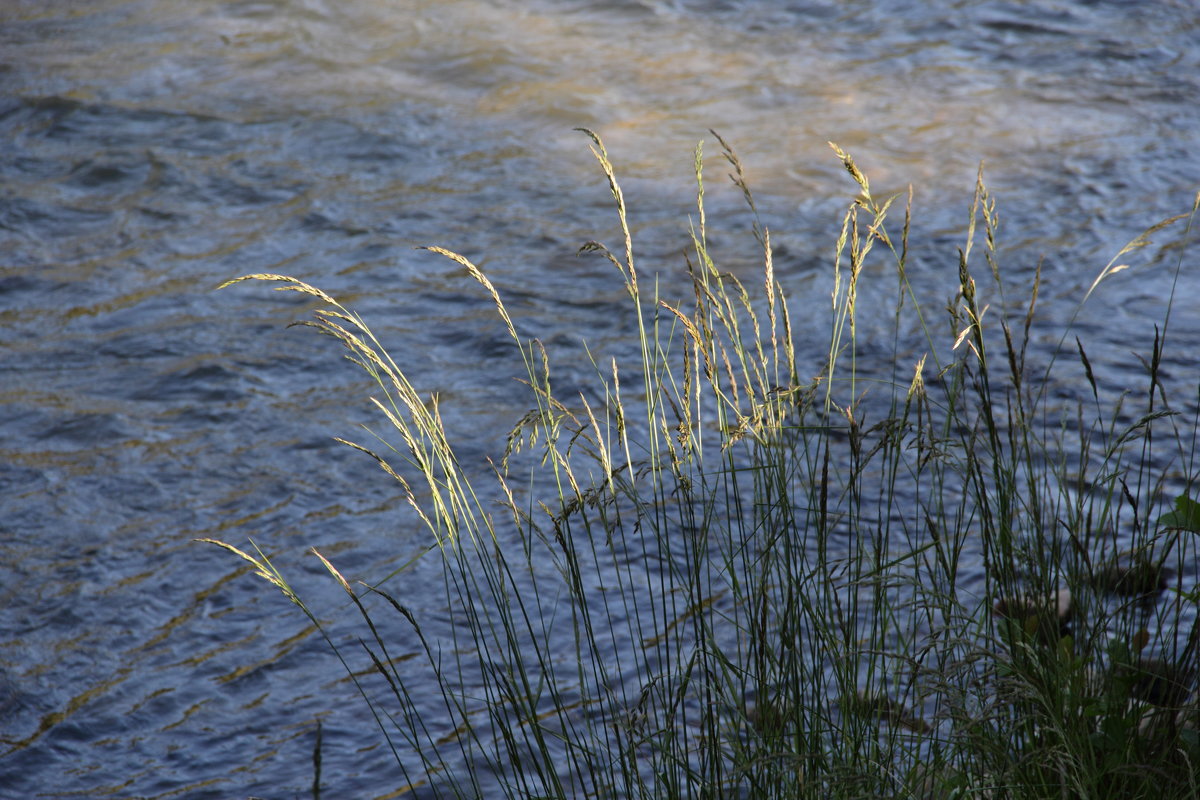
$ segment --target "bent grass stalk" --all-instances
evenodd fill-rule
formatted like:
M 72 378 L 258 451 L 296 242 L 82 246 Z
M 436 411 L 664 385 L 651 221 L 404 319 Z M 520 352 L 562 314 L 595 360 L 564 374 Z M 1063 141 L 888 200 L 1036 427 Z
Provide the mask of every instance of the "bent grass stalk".
M 1200 643 L 1195 590 L 1157 580 L 1173 557 L 1176 574 L 1190 574 L 1196 414 L 1184 422 L 1169 402 L 1158 333 L 1146 362 L 1148 391 L 1106 403 L 1081 341 L 1075 350 L 1092 397 L 1068 415 L 1047 402 L 1067 332 L 1039 374 L 1027 361 L 1039 280 L 1013 333 L 998 252 L 996 208 L 980 172 L 944 333 L 907 276 L 912 190 L 898 243 L 888 232 L 887 215 L 899 195 L 879 201 L 852 156 L 830 144 L 860 191 L 844 216 L 833 261 L 832 317 L 826 363 L 812 378 L 801 377 L 787 298 L 739 158 L 726 141 L 715 137 L 749 208 L 764 265 L 755 288 L 718 266 L 708 245 L 702 149 L 696 148 L 697 216 L 691 230 L 691 299 L 649 297 L 639 281 L 624 196 L 601 138 L 585 130 L 613 197 L 623 238 L 621 257 L 596 241 L 580 248 L 608 259 L 624 283 L 639 336 L 638 392 L 623 391 L 623 365 L 594 363 L 599 402 L 556 396 L 546 349 L 519 334 L 493 282 L 467 258 L 438 246 L 427 249 L 460 264 L 486 290 L 523 357 L 533 407 L 515 426 L 486 491 L 462 465 L 444 428 L 436 396 L 424 399 L 361 318 L 321 290 L 292 276 L 262 273 L 242 277 L 315 297 L 323 304 L 305 324 L 337 339 L 379 388 L 372 402 L 389 425 L 371 444 L 338 440 L 373 457 L 395 481 L 428 530 L 451 622 L 434 632 L 406 606 L 399 588 L 350 583 L 324 555 L 313 552 L 354 603 L 365 626 L 360 655 L 343 651 L 264 554 L 209 539 L 249 562 L 315 623 L 352 677 L 397 762 L 399 791 L 451 797 L 1014 797 L 1195 796 L 1200 749 L 1194 695 L 1176 693 L 1168 710 L 1145 703 L 1151 653 L 1193 691 Z M 910 325 L 924 336 L 925 351 L 864 394 L 858 359 L 858 291 L 866 263 L 882 254 L 895 266 L 895 337 Z M 1174 270 L 1184 265 L 1193 213 L 1153 226 L 1100 272 L 1081 305 L 1127 256 L 1186 217 Z M 990 285 L 977 286 L 970 261 L 981 221 Z M 1168 472 L 1153 446 L 1164 420 L 1180 459 Z M 391 657 L 403 638 L 426 657 L 424 674 Z M 1180 497 L 1175 511 L 1158 518 L 1153 511 L 1163 495 Z M 358 679 L 362 658 L 383 683 Z M 1139 402 L 1146 408 L 1131 424 L 1122 421 Z M 1152 570 L 1146 581 L 1129 578 L 1131 568 Z

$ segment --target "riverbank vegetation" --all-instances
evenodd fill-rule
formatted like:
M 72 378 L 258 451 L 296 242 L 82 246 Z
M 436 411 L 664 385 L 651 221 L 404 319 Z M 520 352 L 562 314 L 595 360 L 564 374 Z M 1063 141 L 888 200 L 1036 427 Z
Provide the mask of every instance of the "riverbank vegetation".
M 1030 342 L 1039 332 L 1040 269 L 1023 267 L 1012 281 L 1001 261 L 997 206 L 980 173 L 957 258 L 957 280 L 932 297 L 909 282 L 911 196 L 878 198 L 851 155 L 833 147 L 856 191 L 837 236 L 827 355 L 819 369 L 799 363 L 786 285 L 776 277 L 769 231 L 757 221 L 745 237 L 762 265 L 751 283 L 723 269 L 710 252 L 699 147 L 686 297 L 661 297 L 637 258 L 621 187 L 600 138 L 587 133 L 614 200 L 622 238 L 615 247 L 589 241 L 580 252 L 609 262 L 624 287 L 641 354 L 633 363 L 595 362 L 592 391 L 567 397 L 556 389 L 555 366 L 539 341 L 524 336 L 488 277 L 465 257 L 437 247 L 487 291 L 524 361 L 530 404 L 487 476 L 459 461 L 434 397 L 422 396 L 360 317 L 315 286 L 280 274 L 247 275 L 318 303 L 308 325 L 337 339 L 377 384 L 378 438 L 346 443 L 380 462 L 425 524 L 441 583 L 416 589 L 445 607 L 436 625 L 412 610 L 405 573 L 354 583 L 314 551 L 362 617 L 359 643 L 330 640 L 396 759 L 396 791 L 417 797 L 778 798 L 1192 798 L 1200 795 L 1199 626 L 1196 612 L 1197 382 L 1194 370 L 1166 371 L 1171 311 L 1153 330 L 1128 332 L 1144 368 L 1137 386 L 1107 387 L 1070 323 L 1055 329 L 1056 344 L 1031 357 Z M 1195 259 L 1186 246 L 1197 208 L 1140 234 L 1097 273 L 1080 306 L 1134 258 L 1177 273 Z M 868 317 L 920 335 L 920 357 L 879 365 L 860 352 L 859 325 Z M 321 619 L 259 550 L 216 542 L 244 558 L 321 626 Z M 864 308 L 858 297 L 866 279 L 890 283 L 893 306 Z M 754 199 L 734 150 L 718 137 L 721 154 L 753 213 Z M 319 779 L 336 796 L 337 776 Z

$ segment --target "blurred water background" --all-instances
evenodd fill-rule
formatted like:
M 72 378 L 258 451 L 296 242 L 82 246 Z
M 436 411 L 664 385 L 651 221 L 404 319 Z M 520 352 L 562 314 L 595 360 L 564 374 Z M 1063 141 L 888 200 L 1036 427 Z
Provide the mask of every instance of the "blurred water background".
M 790 291 L 804 356 L 820 368 L 836 229 L 853 188 L 826 140 L 853 152 L 879 195 L 915 187 L 913 280 L 950 299 L 976 171 L 982 159 L 1001 212 L 1003 265 L 1018 284 L 1043 263 L 1042 315 L 1030 358 L 1044 360 L 1097 272 L 1124 243 L 1159 219 L 1188 210 L 1200 182 L 1200 10 L 1194 2 L 1005 1 L 493 0 L 7 0 L 0 9 L 0 748 L 1 797 L 309 797 L 315 720 L 323 719 L 326 785 L 340 797 L 385 796 L 399 787 L 390 760 L 344 674 L 304 618 L 227 554 L 193 538 L 255 539 L 331 617 L 345 604 L 304 548 L 316 544 L 352 578 L 381 577 L 428 544 L 394 488 L 370 460 L 331 441 L 371 419 L 368 385 L 329 342 L 285 326 L 305 313 L 305 300 L 252 287 L 213 292 L 218 282 L 250 271 L 287 272 L 321 286 L 365 315 L 425 392 L 437 390 L 466 462 L 481 465 L 528 405 L 517 355 L 487 298 L 461 268 L 413 246 L 438 243 L 467 254 L 490 273 L 524 333 L 541 337 L 554 351 L 564 392 L 588 376 L 583 337 L 597 356 L 629 352 L 635 334 L 610 265 L 574 254 L 590 238 L 620 244 L 607 186 L 576 126 L 601 134 L 624 181 L 644 270 L 680 275 L 694 198 L 692 149 L 707 138 L 710 235 L 726 269 L 752 276 L 759 261 L 739 192 L 726 182 L 710 127 L 739 150 L 776 246 L 776 271 Z M 1141 365 L 1171 289 L 1170 260 L 1150 252 L 1091 299 L 1077 327 L 1108 397 L 1144 382 Z M 1198 371 L 1200 282 L 1185 270 L 1171 323 L 1166 370 L 1185 380 Z M 417 570 L 396 587 L 436 633 L 440 610 Z M 891 359 L 891 318 L 863 321 L 863 349 Z M 882 273 L 862 291 L 887 296 L 895 284 Z

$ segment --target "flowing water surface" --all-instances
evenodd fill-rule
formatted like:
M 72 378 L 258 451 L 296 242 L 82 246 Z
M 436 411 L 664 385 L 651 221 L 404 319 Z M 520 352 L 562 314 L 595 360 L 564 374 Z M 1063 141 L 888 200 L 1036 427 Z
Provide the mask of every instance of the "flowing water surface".
M 596 357 L 632 352 L 635 332 L 617 277 L 605 261 L 574 254 L 590 238 L 620 244 L 606 184 L 577 126 L 599 132 L 623 177 L 644 271 L 663 270 L 666 291 L 677 290 L 693 207 L 692 150 L 705 138 L 710 234 L 727 270 L 751 277 L 759 262 L 739 191 L 727 185 L 710 127 L 738 149 L 776 247 L 776 269 L 791 294 L 802 354 L 817 373 L 827 327 L 833 244 L 853 187 L 826 140 L 852 151 L 878 195 L 915 187 L 913 280 L 949 300 L 979 162 L 1001 207 L 1003 265 L 1018 287 L 1043 264 L 1042 319 L 1030 358 L 1045 361 L 1094 276 L 1125 242 L 1161 218 L 1188 210 L 1200 180 L 1200 8 L 1188 1 L 970 0 L 947 2 L 680 0 L 337 0 L 8 0 L 0 11 L 0 795 L 4 797 L 308 797 L 315 721 L 323 718 L 326 785 L 340 797 L 384 796 L 400 785 L 344 673 L 301 614 L 227 554 L 193 539 L 256 540 L 331 617 L 345 602 L 304 549 L 316 544 L 352 578 L 380 577 L 425 547 L 424 531 L 374 462 L 331 441 L 370 420 L 369 385 L 330 342 L 285 326 L 306 313 L 304 298 L 245 286 L 214 293 L 220 281 L 249 272 L 287 272 L 321 286 L 365 315 L 425 393 L 437 390 L 464 462 L 481 466 L 528 404 L 518 357 L 488 298 L 458 265 L 413 246 L 438 243 L 467 254 L 490 273 L 521 329 L 552 347 L 565 394 L 588 378 L 584 337 Z M 1106 394 L 1145 384 L 1141 365 L 1171 293 L 1171 255 L 1152 251 L 1101 287 L 1077 323 Z M 1200 335 L 1197 271 L 1184 269 L 1171 322 L 1166 369 L 1194 386 Z M 441 611 L 420 564 L 396 587 L 435 634 Z M 891 317 L 862 321 L 863 354 L 891 354 Z M 894 277 L 864 276 L 864 297 L 889 295 Z

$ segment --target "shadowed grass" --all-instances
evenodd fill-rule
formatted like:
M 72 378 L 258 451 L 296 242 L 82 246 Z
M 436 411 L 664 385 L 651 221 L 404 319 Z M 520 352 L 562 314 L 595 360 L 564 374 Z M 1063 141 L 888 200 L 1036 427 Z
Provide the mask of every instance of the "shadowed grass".
M 442 592 L 449 620 L 433 629 L 409 609 L 398 583 L 353 584 L 315 552 L 362 617 L 361 652 L 337 652 L 352 677 L 368 666 L 375 674 L 355 682 L 396 758 L 398 787 L 422 797 L 1077 797 L 1197 797 L 1200 744 L 1196 724 L 1197 620 L 1194 569 L 1196 385 L 1178 402 L 1161 366 L 1169 318 L 1151 333 L 1143 385 L 1115 396 L 1103 389 L 1069 323 L 1048 359 L 1029 361 L 1041 274 L 1013 301 L 999 260 L 997 208 L 980 174 L 949 300 L 923 297 L 907 276 L 912 194 L 878 199 L 851 155 L 831 145 L 860 192 L 843 217 L 835 248 L 827 360 L 811 377 L 798 365 L 787 295 L 775 272 L 770 241 L 733 148 L 716 138 L 755 219 L 751 233 L 763 267 L 753 286 L 717 266 L 708 245 L 701 149 L 696 150 L 697 204 L 687 259 L 690 297 L 659 297 L 639 273 L 623 194 L 600 137 L 585 131 L 614 198 L 623 241 L 616 253 L 596 241 L 580 248 L 607 260 L 626 289 L 641 351 L 636 364 L 595 363 L 595 401 L 556 394 L 550 359 L 539 341 L 522 337 L 489 278 L 465 257 L 441 248 L 428 249 L 461 264 L 489 295 L 523 357 L 532 409 L 515 425 L 491 478 L 467 473 L 444 429 L 436 397 L 422 398 L 362 319 L 317 288 L 287 275 L 245 275 L 321 301 L 308 325 L 338 340 L 378 385 L 372 401 L 388 425 L 372 442 L 345 442 L 373 457 L 396 482 L 424 523 L 441 566 Z M 862 369 L 858 332 L 860 282 L 895 277 L 895 307 L 865 312 L 890 315 L 897 341 L 916 330 L 923 344 L 914 361 Z M 1080 305 L 1157 234 L 1187 228 L 1158 252 L 1182 269 L 1195 208 L 1134 238 L 1097 276 Z M 217 542 L 246 560 L 322 626 L 265 556 Z M 425 655 L 424 670 L 392 658 L 400 643 Z M 1064 381 L 1083 388 L 1073 406 L 1051 399 Z M 890 220 L 906 199 L 898 234 Z

